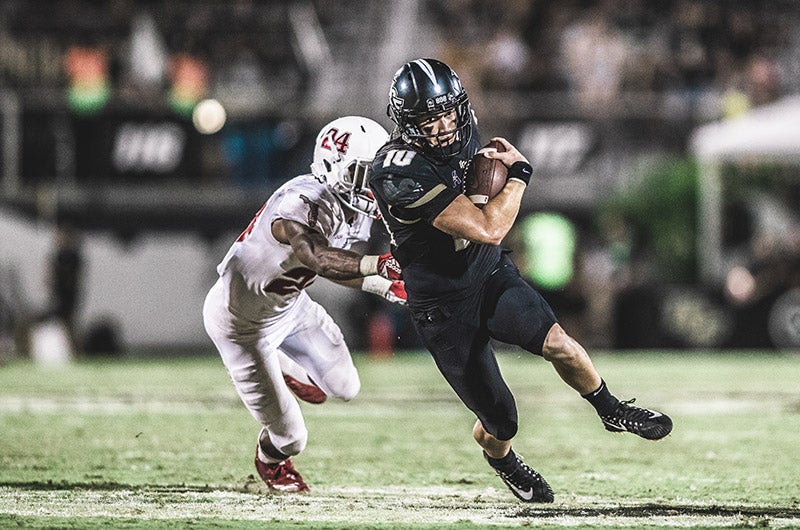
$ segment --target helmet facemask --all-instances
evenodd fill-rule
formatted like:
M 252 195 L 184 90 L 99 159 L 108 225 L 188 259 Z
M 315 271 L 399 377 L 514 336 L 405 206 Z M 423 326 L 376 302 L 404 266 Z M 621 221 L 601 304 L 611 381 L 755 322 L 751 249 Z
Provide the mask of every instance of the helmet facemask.
M 342 201 L 344 205 L 350 209 L 362 214 L 375 218 L 379 217 L 377 206 L 373 195 L 368 186 L 369 177 L 372 163 L 372 159 L 353 159 L 348 166 L 338 166 L 342 173 L 336 185 L 332 186 L 333 190 Z
M 472 132 L 469 104 L 464 93 L 464 101 L 447 110 L 417 116 L 413 113 L 408 113 L 408 122 L 403 132 L 406 140 L 418 146 L 424 151 L 437 159 L 444 160 L 459 154 L 470 141 Z M 424 133 L 422 128 L 426 122 L 436 121 L 451 112 L 455 112 L 455 127 L 428 134 Z

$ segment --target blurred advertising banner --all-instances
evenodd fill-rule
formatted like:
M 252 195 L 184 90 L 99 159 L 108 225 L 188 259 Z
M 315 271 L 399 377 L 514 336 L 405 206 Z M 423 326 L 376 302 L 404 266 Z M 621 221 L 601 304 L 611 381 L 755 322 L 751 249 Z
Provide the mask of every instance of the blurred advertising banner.
M 94 118 L 73 117 L 71 124 L 73 128 L 75 153 L 75 179 L 80 182 L 102 182 L 126 184 L 153 183 L 164 181 L 190 182 L 199 176 L 199 159 L 197 155 L 199 139 L 190 121 L 174 117 L 137 114 L 105 114 Z
M 190 121 L 170 113 L 151 113 L 139 111 L 106 111 L 97 114 L 88 115 L 24 111 L 22 117 L 22 172 L 24 185 L 52 181 L 79 186 L 89 185 L 192 184 L 200 179 L 200 136 Z

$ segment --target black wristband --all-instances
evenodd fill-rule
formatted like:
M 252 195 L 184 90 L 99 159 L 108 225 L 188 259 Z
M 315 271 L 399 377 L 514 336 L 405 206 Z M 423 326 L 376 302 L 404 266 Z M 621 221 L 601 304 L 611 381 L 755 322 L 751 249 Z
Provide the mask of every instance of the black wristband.
M 524 161 L 517 161 L 509 168 L 508 175 L 508 179 L 514 179 L 522 182 L 527 186 L 532 175 L 532 166 L 528 163 Z

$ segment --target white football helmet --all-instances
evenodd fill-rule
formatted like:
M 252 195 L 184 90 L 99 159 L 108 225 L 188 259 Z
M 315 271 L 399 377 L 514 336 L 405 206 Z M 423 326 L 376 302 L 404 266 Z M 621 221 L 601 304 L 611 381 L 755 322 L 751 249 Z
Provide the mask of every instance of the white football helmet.
M 368 118 L 357 116 L 348 116 L 339 118 L 325 125 L 320 131 L 316 139 L 311 170 L 316 177 L 327 184 L 346 206 L 360 213 L 373 217 L 378 217 L 378 210 L 373 196 L 368 187 L 368 179 L 372 161 L 379 148 L 388 141 L 389 136 L 386 130 L 378 123 Z

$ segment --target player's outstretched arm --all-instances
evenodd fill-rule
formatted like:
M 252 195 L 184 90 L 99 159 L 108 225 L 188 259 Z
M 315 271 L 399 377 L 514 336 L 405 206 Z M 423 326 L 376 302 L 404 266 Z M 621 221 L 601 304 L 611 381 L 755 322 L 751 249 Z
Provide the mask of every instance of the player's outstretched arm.
M 340 284 L 375 294 L 395 303 L 405 304 L 407 298 L 403 281 L 398 279 L 401 273 L 399 266 L 389 253 L 380 256 L 362 255 L 351 251 L 332 247 L 322 235 L 310 228 L 298 222 L 282 219 L 273 223 L 273 233 L 278 240 L 290 244 L 298 259 L 307 267 L 319 275 Z M 396 276 L 394 280 L 386 277 Z
M 309 227 L 298 222 L 285 219 L 277 219 L 272 226 L 272 233 L 277 240 L 286 244 L 290 244 L 295 254 L 303 264 L 320 276 L 333 280 L 345 280 L 358 279 L 376 275 L 392 281 L 402 279 L 402 272 L 398 264 L 391 254 L 375 255 L 364 255 L 348 250 L 332 247 L 324 236 Z
M 332 247 L 324 236 L 309 227 L 298 222 L 284 219 L 279 219 L 273 223 L 272 228 L 273 235 L 280 242 L 290 244 L 297 258 L 308 268 L 323 277 L 335 280 L 345 280 L 363 277 L 360 270 L 361 255 L 351 251 Z

